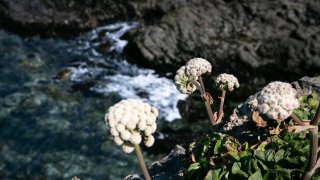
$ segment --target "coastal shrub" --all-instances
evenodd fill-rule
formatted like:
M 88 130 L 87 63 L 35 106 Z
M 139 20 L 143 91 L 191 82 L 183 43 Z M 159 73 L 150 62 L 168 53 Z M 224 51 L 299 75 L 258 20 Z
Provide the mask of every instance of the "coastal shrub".
M 260 128 L 258 135 L 254 141 L 245 140 L 240 138 L 239 134 L 231 135 L 221 127 L 228 122 L 223 109 L 226 92 L 231 92 L 240 86 L 237 78 L 230 74 L 223 73 L 217 76 L 215 83 L 221 93 L 218 112 L 212 112 L 211 106 L 214 101 L 212 96 L 207 92 L 202 78 L 213 70 L 210 62 L 202 58 L 195 58 L 188 61 L 185 66 L 178 69 L 174 80 L 177 88 L 182 94 L 191 94 L 199 90 L 207 111 L 212 127 L 212 132 L 208 134 L 199 142 L 190 144 L 183 174 L 184 178 L 192 180 L 241 179 L 258 180 L 262 179 L 271 180 L 277 179 L 281 180 L 302 179 L 306 180 L 313 179 L 320 179 L 320 172 L 316 171 L 320 167 L 319 148 L 319 138 L 318 127 L 320 119 L 320 108 L 317 94 L 305 95 L 299 98 L 296 90 L 289 83 L 277 81 L 270 83 L 256 94 L 256 99 L 252 106 L 252 121 Z M 129 153 L 135 150 L 144 175 L 147 180 L 151 179 L 143 159 L 139 144 L 143 141 L 148 148 L 154 144 L 153 134 L 157 127 L 155 122 L 158 115 L 157 109 L 137 99 L 123 100 L 109 108 L 106 118 L 106 122 L 117 145 L 121 146 L 124 152 Z
M 209 134 L 200 142 L 193 147 L 189 149 L 189 158 L 186 164 L 184 176 L 188 179 L 204 179 L 208 180 L 225 179 L 248 179 L 252 180 L 273 179 L 311 179 L 320 179 L 320 172 L 315 169 L 319 167 L 319 159 L 317 153 L 315 154 L 316 164 L 312 167 L 308 169 L 310 161 L 310 149 L 313 145 L 308 136 L 309 132 L 304 130 L 298 133 L 288 132 L 289 127 L 295 124 L 293 119 L 288 119 L 284 122 L 288 125 L 279 129 L 280 133 L 278 134 L 269 133 L 265 139 L 253 144 L 249 142 L 241 143 L 237 138 L 217 132 L 213 132 Z M 316 113 L 319 113 L 319 103 L 317 94 L 305 95 L 300 98 L 300 106 L 293 111 L 301 119 L 311 119 L 315 117 Z M 317 131 L 317 142 L 320 137 Z M 302 121 L 307 124 L 311 121 Z M 313 174 L 308 174 L 309 171 Z M 265 127 L 270 129 L 272 127 Z
M 248 141 L 243 143 L 235 137 L 219 132 L 214 132 L 209 135 L 200 143 L 195 146 L 190 146 L 190 158 L 184 176 L 188 179 L 250 179 L 254 180 L 261 179 L 302 179 L 307 180 L 312 177 L 318 179 L 320 178 L 319 174 L 316 170 L 320 167 L 320 160 L 318 156 L 319 146 L 318 142 L 319 138 L 318 127 L 320 119 L 320 109 L 318 99 L 315 94 L 303 96 L 299 99 L 296 91 L 290 84 L 285 82 L 276 81 L 270 83 L 260 91 L 257 95 L 255 104 L 252 108 L 253 114 L 252 119 L 260 128 L 264 128 L 267 135 L 262 136 L 258 136 L 258 141 Z M 175 82 L 179 91 L 186 94 L 191 94 L 197 89 L 199 90 L 206 106 L 209 118 L 213 127 L 223 123 L 223 108 L 226 91 L 232 91 L 240 86 L 236 77 L 225 73 L 218 75 L 215 82 L 217 86 L 222 92 L 220 99 L 220 104 L 219 111 L 213 113 L 211 107 L 213 100 L 212 96 L 206 91 L 202 76 L 211 72 L 212 68 L 209 62 L 201 58 L 195 58 L 190 60 L 178 70 L 175 78 Z

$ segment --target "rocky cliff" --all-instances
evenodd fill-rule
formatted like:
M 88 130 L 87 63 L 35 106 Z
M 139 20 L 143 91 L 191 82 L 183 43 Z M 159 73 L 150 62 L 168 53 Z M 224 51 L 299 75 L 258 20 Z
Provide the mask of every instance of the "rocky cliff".
M 117 21 L 138 21 L 141 25 L 129 33 L 124 37 L 130 41 L 125 53 L 131 61 L 144 66 L 154 68 L 163 72 L 173 72 L 190 58 L 201 57 L 208 59 L 214 64 L 214 75 L 224 72 L 232 73 L 239 77 L 241 84 L 248 84 L 240 91 L 252 93 L 256 91 L 252 86 L 261 86 L 268 82 L 276 79 L 281 80 L 292 81 L 304 75 L 314 75 L 320 72 L 320 2 L 316 0 L 305 1 L 301 0 L 244 1 L 226 0 L 95 0 L 21 0 L 0 0 L 0 26 L 20 34 L 31 33 L 73 35 L 83 31 Z
M 134 17 L 132 8 L 131 8 L 126 0 L 0 0 L 0 27 L 3 27 L 11 31 L 21 34 L 32 35 L 36 34 L 51 35 L 57 34 L 67 36 L 74 35 L 80 32 L 113 22 L 121 20 L 129 20 L 129 18 Z
M 195 57 L 202 57 L 209 60 L 213 63 L 214 75 L 224 72 L 233 73 L 239 78 L 241 83 L 248 85 L 241 91 L 253 93 L 257 90 L 251 88 L 255 86 L 261 86 L 270 81 L 278 79 L 279 80 L 292 81 L 304 75 L 314 75 L 320 72 L 320 2 L 315 0 L 307 1 L 276 0 L 270 1 L 194 0 L 177 0 L 173 1 L 163 0 L 157 2 L 144 16 L 140 27 L 130 32 L 126 37 L 130 41 L 127 52 L 137 63 L 150 67 L 161 67 L 165 71 L 174 71 L 189 59 Z

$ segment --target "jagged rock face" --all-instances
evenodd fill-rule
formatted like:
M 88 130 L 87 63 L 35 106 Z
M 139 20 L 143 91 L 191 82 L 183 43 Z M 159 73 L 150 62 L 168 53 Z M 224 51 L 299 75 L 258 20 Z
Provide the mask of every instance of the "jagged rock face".
M 178 1 L 176 6 L 168 6 L 162 9 L 161 4 L 167 2 L 163 0 L 156 4 L 150 11 L 158 12 L 157 18 L 144 17 L 144 22 L 139 28 L 132 31 L 127 36 L 130 42 L 126 52 L 139 63 L 146 66 L 155 67 L 163 66 L 163 70 L 167 71 L 171 68 L 176 70 L 188 60 L 194 57 L 202 57 L 214 62 L 213 73 L 227 72 L 235 74 L 242 82 L 261 86 L 273 80 L 281 80 L 292 81 L 304 75 L 314 75 L 320 68 L 320 2 L 315 0 L 311 1 L 294 1 L 286 0 L 250 2 L 246 1 L 198 0 Z
M 65 34 L 69 35 L 114 21 L 129 20 L 139 20 L 140 26 L 124 36 L 130 41 L 125 53 L 130 61 L 165 72 L 174 72 L 192 58 L 201 57 L 210 61 L 213 65 L 212 75 L 206 79 L 206 86 L 209 90 L 213 90 L 214 76 L 224 72 L 235 75 L 239 80 L 240 88 L 232 94 L 232 99 L 244 100 L 248 94 L 252 94 L 269 82 L 277 80 L 290 82 L 306 75 L 313 76 L 320 71 L 320 1 L 315 0 L 305 1 L 301 0 L 297 1 L 286 0 L 264 1 L 200 0 L 70 0 L 12 0 L 0 0 L 0 27 L 5 27 L 20 34 L 30 32 L 34 34 L 41 32 L 47 34 Z
M 318 97 L 320 102 L 320 77 L 320 76 L 314 77 L 307 77 L 307 76 L 300 79 L 299 80 L 292 83 L 295 88 L 297 89 L 298 93 L 300 96 L 306 94 L 317 93 L 319 95 Z
M 20 34 L 25 33 L 63 34 L 72 35 L 84 30 L 91 29 L 110 22 L 128 20 L 140 20 L 140 26 L 126 35 L 129 42 L 125 52 L 131 60 L 141 65 L 161 69 L 166 72 L 174 72 L 190 58 L 201 57 L 214 62 L 213 69 L 214 75 L 224 72 L 236 75 L 239 79 L 240 83 L 253 84 L 260 87 L 271 81 L 276 80 L 292 81 L 304 75 L 314 75 L 320 68 L 320 2 L 316 0 L 304 1 L 279 0 L 273 1 L 255 1 L 209 0 L 93 0 L 0 0 L 0 27 L 4 27 Z M 242 92 L 247 92 L 251 88 L 243 86 Z M 253 89 L 248 93 L 254 93 L 257 89 Z
M 291 64 L 300 63 L 299 56 L 295 57 L 293 55 L 301 54 L 301 51 L 306 51 L 306 56 L 310 57 L 310 61 L 316 62 L 317 59 L 312 58 L 316 53 L 316 43 L 319 38 L 320 11 L 320 3 L 316 1 L 303 2 L 279 1 L 265 2 L 261 1 L 257 2 L 242 2 L 234 1 L 229 2 L 216 0 L 212 1 L 198 0 L 183 3 L 179 6 L 167 11 L 161 9 L 157 6 L 152 10 L 163 13 L 162 17 L 155 19 L 149 24 L 147 17 L 145 25 L 132 33 L 133 44 L 137 46 L 144 58 L 156 64 L 166 64 L 169 62 L 180 64 L 184 62 L 189 58 L 195 56 L 201 56 L 210 59 L 217 59 L 217 61 L 227 58 L 231 58 L 238 59 L 253 67 L 272 63 L 279 59 L 284 52 L 278 50 L 286 51 L 292 60 Z M 301 50 L 296 53 L 295 50 Z M 320 62 L 317 63 L 319 67 Z
M 26 33 L 37 34 L 35 33 L 48 34 L 52 34 L 56 33 L 64 35 L 72 35 L 76 34 L 80 31 L 91 29 L 99 26 L 104 25 L 108 22 L 123 20 L 133 16 L 133 9 L 129 7 L 129 5 L 126 0 L 0 0 L 0 26 L 7 28 L 20 34 Z

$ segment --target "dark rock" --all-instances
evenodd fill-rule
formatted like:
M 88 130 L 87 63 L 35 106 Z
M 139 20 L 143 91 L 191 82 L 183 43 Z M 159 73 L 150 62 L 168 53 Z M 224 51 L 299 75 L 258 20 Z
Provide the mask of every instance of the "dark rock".
M 148 12 L 160 12 L 158 17 L 150 21 L 150 17 L 143 16 L 143 20 L 140 27 L 131 31 L 126 37 L 129 41 L 126 52 L 134 62 L 144 66 L 160 69 L 167 72 L 176 70 L 188 60 L 195 57 L 202 57 L 212 62 L 214 69 L 213 73 L 216 75 L 223 72 L 232 73 L 238 77 L 241 84 L 247 84 L 239 91 L 252 94 L 260 87 L 273 80 L 293 81 L 302 76 L 307 75 L 315 76 L 320 71 L 320 2 L 315 0 L 305 1 L 278 0 L 274 1 L 254 1 L 192 0 L 187 1 L 177 0 L 170 2 L 164 0 L 156 2 L 154 7 L 142 11 L 143 7 L 137 8 L 142 14 Z M 241 94 L 242 99 L 248 95 Z M 173 5 L 172 2 L 180 2 Z
M 157 180 L 179 179 L 182 179 L 182 170 L 183 160 L 185 156 L 185 150 L 182 146 L 176 145 L 174 149 L 170 152 L 170 154 L 159 161 L 155 162 L 148 170 L 152 179 Z M 141 175 L 130 175 L 125 178 L 125 180 L 144 180 L 143 175 L 139 174 Z
M 35 34 L 39 33 L 44 34 L 48 34 L 73 35 L 85 30 L 91 29 L 111 22 L 122 20 L 126 20 L 130 17 L 133 17 L 133 10 L 126 0 L 50 0 L 0 0 L 0 26 L 20 34 Z
M 299 80 L 292 83 L 294 87 L 298 90 L 299 95 L 302 95 L 316 93 L 319 95 L 318 97 L 320 101 L 320 76 L 314 77 L 307 77 L 307 76 L 300 79 Z

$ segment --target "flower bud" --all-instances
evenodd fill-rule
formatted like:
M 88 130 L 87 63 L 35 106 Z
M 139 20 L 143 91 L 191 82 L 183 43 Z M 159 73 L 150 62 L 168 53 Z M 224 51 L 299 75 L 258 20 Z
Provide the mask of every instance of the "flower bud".
M 125 144 L 121 146 L 123 147 L 122 148 L 124 152 L 129 154 L 130 153 L 134 151 L 134 147 L 130 145 Z
M 177 71 L 177 75 L 175 77 L 175 84 L 177 88 L 181 93 L 186 94 L 191 94 L 196 90 L 196 86 L 191 82 L 196 80 L 199 78 L 196 76 L 187 76 L 185 73 L 185 66 L 183 66 Z
M 153 136 L 148 136 L 145 141 L 146 142 L 144 142 L 147 147 L 150 147 L 154 144 L 155 140 Z
M 215 81 L 217 86 L 222 90 L 227 90 L 232 91 L 235 89 L 233 88 L 238 88 L 240 86 L 237 78 L 234 76 L 230 74 L 223 73 L 221 74 L 217 77 Z

